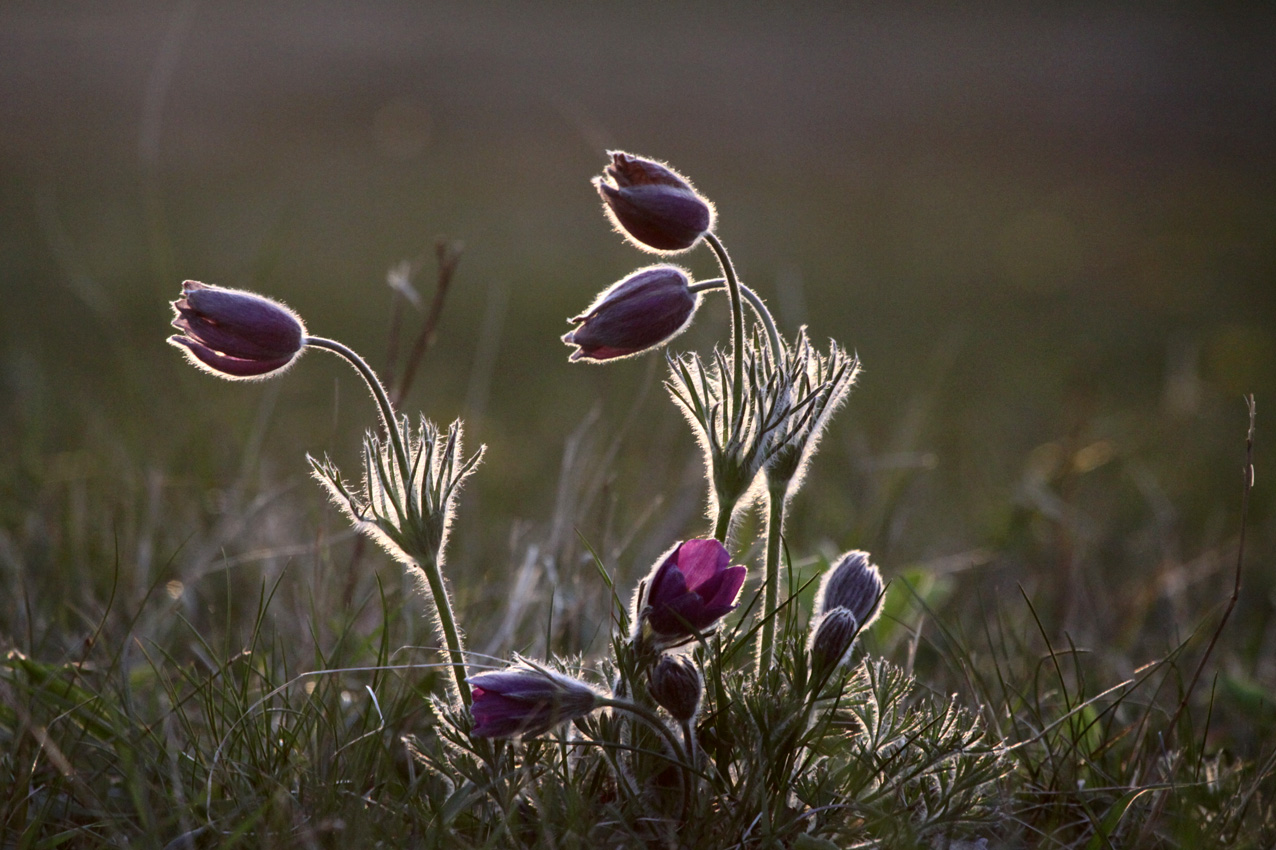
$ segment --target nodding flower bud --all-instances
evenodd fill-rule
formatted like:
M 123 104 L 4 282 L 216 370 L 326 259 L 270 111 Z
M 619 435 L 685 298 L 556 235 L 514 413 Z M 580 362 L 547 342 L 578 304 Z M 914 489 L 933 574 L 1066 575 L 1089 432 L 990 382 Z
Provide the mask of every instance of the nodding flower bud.
M 604 202 L 606 213 L 618 231 L 641 249 L 656 252 L 679 252 L 691 249 L 702 236 L 713 228 L 715 216 L 713 205 L 696 191 L 687 179 L 659 162 L 618 151 L 611 151 L 612 163 L 593 182 Z
M 657 649 L 680 645 L 713 626 L 736 606 L 736 600 L 745 578 L 745 566 L 729 565 L 729 554 L 719 541 L 711 538 L 687 540 L 679 544 L 659 561 L 640 592 L 635 605 L 636 641 Z
M 648 683 L 651 696 L 677 720 L 685 723 L 694 718 L 699 708 L 703 690 L 702 678 L 693 661 L 686 656 L 666 654 L 662 656 L 650 674 Z
M 589 685 L 567 676 L 525 661 L 503 670 L 484 672 L 467 678 L 472 690 L 471 713 L 475 723 L 471 733 L 476 736 L 499 738 L 540 735 L 562 722 L 586 715 L 597 707 L 599 694 Z
M 296 313 L 280 303 L 252 293 L 210 285 L 194 281 L 184 281 L 182 298 L 172 303 L 176 315 L 172 324 L 184 333 L 169 337 L 169 343 L 183 349 L 189 361 L 197 367 L 229 380 L 252 380 L 268 377 L 290 366 L 304 348 L 306 336 L 305 327 Z
M 832 670 L 842 663 L 846 658 L 860 629 L 859 625 L 853 613 L 844 607 L 836 607 L 821 616 L 814 625 L 811 636 L 809 649 L 812 679 L 816 682 L 822 682 Z
M 584 359 L 602 361 L 630 356 L 662 345 L 678 335 L 688 326 L 699 304 L 699 295 L 690 291 L 690 279 L 684 270 L 670 265 L 659 265 L 638 270 L 602 292 L 585 312 L 569 320 L 579 325 L 561 338 L 564 342 L 578 347 L 569 357 L 573 361 Z
M 867 628 L 878 616 L 884 591 L 884 584 L 877 566 L 869 562 L 869 553 L 853 549 L 841 556 L 833 568 L 826 573 L 816 596 L 814 610 L 816 616 L 840 607 L 848 610 L 854 617 L 860 629 Z

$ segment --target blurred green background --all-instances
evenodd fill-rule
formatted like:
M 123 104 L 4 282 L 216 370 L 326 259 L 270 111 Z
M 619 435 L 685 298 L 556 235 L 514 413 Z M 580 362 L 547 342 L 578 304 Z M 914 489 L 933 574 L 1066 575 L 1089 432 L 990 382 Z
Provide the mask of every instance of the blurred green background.
M 136 599 L 157 579 L 197 580 L 203 564 L 266 545 L 274 555 L 245 559 L 248 586 L 292 563 L 319 538 L 343 529 L 307 476 L 303 454 L 329 452 L 355 478 L 357 438 L 374 413 L 353 372 L 315 352 L 281 381 L 237 386 L 195 372 L 163 340 L 183 278 L 254 289 L 294 306 L 315 333 L 342 339 L 381 366 L 394 304 L 386 273 L 403 260 L 422 260 L 414 284 L 428 302 L 440 235 L 466 245 L 440 327 L 405 408 L 444 421 L 461 415 L 490 454 L 467 490 L 451 551 L 451 577 L 477 644 L 491 639 L 518 573 L 538 605 L 599 580 L 579 556 L 577 528 L 627 582 L 675 539 L 697 533 L 704 495 L 693 440 L 662 389 L 659 357 L 599 367 L 569 365 L 558 337 L 601 288 L 651 260 L 610 232 L 589 183 L 611 146 L 670 161 L 718 204 L 720 237 L 791 335 L 800 323 L 859 352 L 866 372 L 830 431 L 788 527 L 793 557 L 870 547 L 888 576 L 964 574 L 970 587 L 1012 599 L 1018 583 L 1040 594 L 1050 622 L 1092 638 L 1163 621 L 1183 628 L 1228 591 L 1238 525 L 1247 392 L 1259 399 L 1258 486 L 1251 505 L 1245 675 L 1274 685 L 1272 473 L 1262 466 L 1276 381 L 1276 12 L 1270 5 L 984 6 L 962 13 L 917 5 L 489 3 L 7 2 L 0 6 L 0 564 L 23 594 L 88 605 L 114 562 L 130 565 Z M 725 303 L 715 296 L 676 347 L 708 348 L 728 333 Z M 716 274 L 710 254 L 700 250 L 681 260 L 702 278 Z M 392 573 L 377 553 L 362 561 Z

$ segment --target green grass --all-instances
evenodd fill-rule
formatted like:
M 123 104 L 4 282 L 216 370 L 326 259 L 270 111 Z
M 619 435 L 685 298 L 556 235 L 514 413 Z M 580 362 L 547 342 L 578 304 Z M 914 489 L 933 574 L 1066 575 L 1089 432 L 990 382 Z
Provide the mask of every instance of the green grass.
M 610 713 L 523 745 L 469 739 L 467 718 L 438 701 L 443 689 L 419 601 L 379 552 L 356 557 L 314 488 L 252 487 L 254 459 L 245 458 L 244 475 L 209 523 L 186 491 L 153 472 L 149 489 L 114 485 L 121 475 L 77 478 L 55 468 L 37 480 L 25 529 L 5 532 L 6 581 L 15 591 L 0 628 L 11 644 L 0 674 L 0 846 L 68 846 L 761 847 L 934 846 L 985 839 L 994 847 L 1268 847 L 1276 837 L 1276 753 L 1271 696 L 1244 671 L 1247 649 L 1237 636 L 1253 624 L 1244 583 L 1235 620 L 1219 631 L 1231 587 L 1231 561 L 1183 621 L 1127 623 L 1127 634 L 1081 643 L 1057 626 L 1029 592 L 993 593 L 962 575 L 918 567 L 894 572 L 883 619 L 861 642 L 856 662 L 825 689 L 827 713 L 805 714 L 803 642 L 811 579 L 826 566 L 819 557 L 798 559 L 792 568 L 778 666 L 759 681 L 750 668 L 753 622 L 745 615 L 696 651 L 724 676 L 709 685 L 700 718 L 701 742 L 709 760 L 688 801 L 658 744 Z M 603 686 L 614 676 L 606 654 L 575 655 L 562 616 L 606 622 L 614 605 L 604 576 L 615 576 L 619 598 L 631 589 L 614 562 L 557 588 L 552 605 L 511 626 L 519 649 L 550 645 L 568 654 L 561 667 Z M 500 625 L 470 615 L 471 641 Z M 194 549 L 205 570 L 179 572 Z M 298 545 L 262 551 L 257 537 Z M 1044 555 L 1019 542 L 1020 557 Z M 1161 653 L 1147 648 L 1173 634 Z M 631 775 L 636 793 L 615 777 Z

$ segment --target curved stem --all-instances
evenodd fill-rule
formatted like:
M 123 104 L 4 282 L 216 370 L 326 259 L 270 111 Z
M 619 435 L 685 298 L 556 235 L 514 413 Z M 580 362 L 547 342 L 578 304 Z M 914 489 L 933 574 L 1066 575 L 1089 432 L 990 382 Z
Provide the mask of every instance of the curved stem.
M 450 600 L 438 562 L 438 553 L 407 553 L 425 575 L 438 619 L 438 626 L 446 645 L 458 698 L 467 708 L 471 703 L 471 696 L 465 681 L 464 653 Z M 372 368 L 355 351 L 339 342 L 324 337 L 306 337 L 305 345 L 335 353 L 349 362 L 363 378 L 379 408 L 381 419 L 393 447 L 401 481 L 405 489 L 411 488 L 411 470 L 407 451 L 392 402 Z
M 741 281 L 739 285 L 741 294 L 749 303 L 754 313 L 764 326 L 773 354 L 773 359 L 778 359 L 780 347 L 779 335 L 775 319 L 759 295 Z M 695 283 L 689 287 L 689 291 L 693 293 L 707 292 L 727 288 L 726 278 L 715 278 Z
M 757 654 L 757 670 L 760 675 L 774 666 L 776 622 L 778 603 L 780 549 L 785 499 L 785 489 L 772 487 L 769 491 L 769 508 L 764 573 L 764 591 L 761 628 L 758 635 Z
M 398 425 L 394 408 L 385 389 L 371 367 L 353 350 L 341 343 L 327 338 L 307 336 L 304 345 L 332 352 L 343 358 L 352 365 L 365 381 L 378 406 L 383 425 L 392 443 L 400 470 L 400 474 L 405 487 L 409 486 L 410 469 L 406 450 Z
M 694 766 L 688 760 L 686 751 L 676 737 L 655 711 L 635 702 L 605 698 L 601 698 L 597 704 L 629 712 L 641 720 L 663 737 L 673 753 L 673 760 L 679 766 L 683 793 L 683 816 L 690 805 L 692 789 L 692 773 Z
M 716 255 L 726 280 L 731 300 L 732 320 L 733 375 L 731 421 L 739 416 L 742 404 L 743 380 L 743 347 L 744 343 L 743 322 L 743 313 L 739 282 L 734 268 L 724 246 L 714 233 L 706 232 L 703 238 Z

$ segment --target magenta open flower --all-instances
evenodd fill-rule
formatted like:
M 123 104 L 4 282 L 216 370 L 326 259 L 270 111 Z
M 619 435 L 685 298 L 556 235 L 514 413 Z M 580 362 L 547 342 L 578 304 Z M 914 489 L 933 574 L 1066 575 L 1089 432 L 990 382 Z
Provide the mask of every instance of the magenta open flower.
M 659 561 L 646 583 L 644 597 L 637 606 L 638 638 L 656 648 L 676 645 L 712 627 L 724 616 L 736 607 L 736 600 L 745 578 L 745 566 L 729 564 L 729 554 L 719 541 L 710 538 L 683 541 Z
M 660 346 L 680 334 L 689 324 L 699 304 L 699 295 L 691 292 L 689 276 L 682 269 L 666 264 L 638 270 L 605 290 L 584 313 L 568 320 L 579 325 L 562 337 L 564 342 L 578 347 L 569 358 L 574 361 L 582 359 L 600 361 L 621 358 Z
M 612 163 L 593 182 L 604 201 L 606 212 L 618 231 L 629 238 L 637 247 L 654 252 L 678 252 L 690 249 L 707 232 L 713 228 L 715 212 L 712 204 L 697 192 L 687 179 L 659 162 L 618 151 L 611 151 Z
M 471 713 L 474 720 L 473 736 L 501 738 L 540 735 L 558 724 L 587 714 L 597 708 L 599 696 L 595 690 L 583 682 L 524 661 L 519 664 L 502 670 L 485 672 L 466 678 L 472 689 Z
M 172 323 L 183 334 L 170 336 L 169 343 L 182 349 L 193 365 L 229 380 L 252 380 L 268 377 L 291 365 L 303 349 L 307 331 L 298 315 L 282 304 L 252 293 L 187 280 L 183 284 L 183 297 L 172 304 L 176 315 Z

